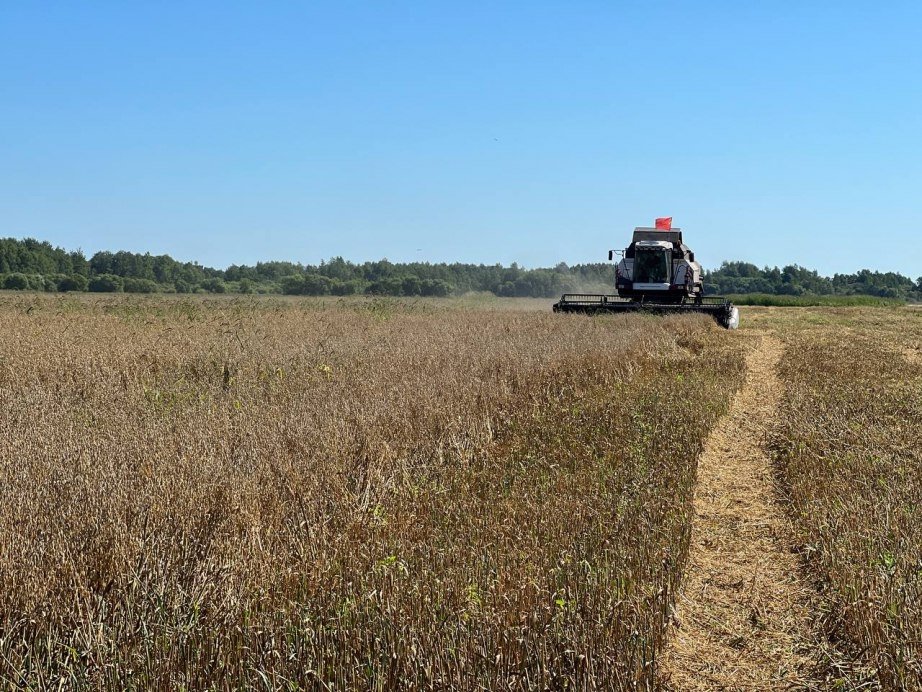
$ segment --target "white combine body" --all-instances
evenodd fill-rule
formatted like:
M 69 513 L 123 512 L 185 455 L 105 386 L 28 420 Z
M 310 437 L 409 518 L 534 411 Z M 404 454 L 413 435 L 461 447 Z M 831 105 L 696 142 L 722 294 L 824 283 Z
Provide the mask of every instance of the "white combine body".
M 618 264 L 616 270 L 616 287 L 619 297 L 644 300 L 651 298 L 665 302 L 680 303 L 699 297 L 703 294 L 700 265 L 694 260 L 694 253 L 683 243 L 681 229 L 660 230 L 653 228 L 638 227 L 634 229 L 632 241 L 623 253 L 623 258 Z M 609 258 L 613 257 L 614 253 L 610 251 Z
M 683 242 L 681 229 L 638 227 L 634 231 L 631 244 L 621 254 L 622 258 L 616 268 L 616 295 L 566 294 L 554 306 L 554 312 L 583 312 L 587 313 L 608 312 L 647 311 L 660 313 L 695 312 L 710 314 L 719 324 L 731 330 L 739 326 L 739 310 L 726 299 L 713 296 L 704 297 L 701 268 L 695 260 L 694 254 Z M 614 259 L 615 252 L 609 250 L 609 260 Z

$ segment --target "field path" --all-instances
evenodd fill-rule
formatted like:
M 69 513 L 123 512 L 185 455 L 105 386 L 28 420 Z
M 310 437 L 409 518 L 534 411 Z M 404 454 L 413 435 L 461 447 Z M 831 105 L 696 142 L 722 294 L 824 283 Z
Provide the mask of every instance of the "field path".
M 676 607 L 676 619 L 663 661 L 663 684 L 671 690 L 768 690 L 810 687 L 803 677 L 811 663 L 809 589 L 799 576 L 797 556 L 790 552 L 785 514 L 775 501 L 772 467 L 764 447 L 765 435 L 779 402 L 781 387 L 775 371 L 783 350 L 782 344 L 770 334 L 756 332 L 747 359 L 747 375 L 729 410 L 710 434 L 699 462 L 694 505 L 695 515 L 688 566 Z

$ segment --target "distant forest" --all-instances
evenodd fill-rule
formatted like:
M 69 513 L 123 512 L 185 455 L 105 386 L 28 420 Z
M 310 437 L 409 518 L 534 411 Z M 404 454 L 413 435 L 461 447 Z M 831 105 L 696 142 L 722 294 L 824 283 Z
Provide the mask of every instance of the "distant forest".
M 510 266 L 454 263 L 392 263 L 385 259 L 357 264 L 337 257 L 314 266 L 282 261 L 259 262 L 255 266 L 233 265 L 225 269 L 208 268 L 197 263 L 177 261 L 166 255 L 100 251 L 88 258 L 80 251 L 67 251 L 36 239 L 0 239 L 0 288 L 11 290 L 151 293 L 155 292 L 320 295 L 448 296 L 472 292 L 487 292 L 506 297 L 556 297 L 565 292 L 612 292 L 614 283 L 614 264 L 607 263 L 567 265 L 562 263 L 552 268 L 523 269 L 514 263 Z M 761 268 L 746 262 L 724 262 L 718 269 L 704 272 L 705 289 L 708 294 L 833 295 L 866 295 L 917 301 L 922 300 L 922 276 L 914 280 L 896 273 L 866 270 L 826 277 L 797 265 Z

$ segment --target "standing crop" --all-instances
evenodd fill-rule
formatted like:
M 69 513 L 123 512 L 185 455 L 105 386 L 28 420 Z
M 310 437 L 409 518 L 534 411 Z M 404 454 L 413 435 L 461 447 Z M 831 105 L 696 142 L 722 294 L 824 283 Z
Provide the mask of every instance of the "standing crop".
M 779 372 L 787 388 L 773 442 L 779 470 L 807 563 L 824 584 L 822 621 L 832 641 L 841 643 L 845 669 L 830 675 L 857 687 L 865 677 L 888 689 L 919 689 L 922 685 L 922 473 L 922 362 L 917 356 L 922 340 L 922 314 L 918 310 L 808 312 L 782 332 L 790 344 Z
M 5 685 L 189 688 L 262 685 L 313 689 L 622 687 L 652 686 L 669 607 L 686 556 L 696 457 L 706 434 L 741 376 L 740 348 L 706 318 L 590 318 L 419 303 L 265 301 L 7 297 L 0 304 L 0 581 L 0 672 Z

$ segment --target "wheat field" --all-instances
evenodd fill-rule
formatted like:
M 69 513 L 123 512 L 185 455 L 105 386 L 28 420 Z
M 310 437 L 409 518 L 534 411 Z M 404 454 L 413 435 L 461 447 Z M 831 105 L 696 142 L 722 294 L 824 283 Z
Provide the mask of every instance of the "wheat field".
M 703 440 L 742 377 L 742 346 L 704 318 L 591 318 L 446 302 L 54 297 L 6 294 L 0 298 L 0 436 L 0 655 L 5 686 L 142 688 L 435 689 L 637 688 L 654 686 L 669 610 L 687 553 L 695 462 Z
M 806 569 L 819 583 L 817 622 L 835 649 L 820 661 L 840 689 L 922 689 L 922 420 L 922 309 L 813 309 L 798 313 L 766 313 L 760 317 L 788 342 L 778 373 L 786 386 L 778 423 L 771 437 L 780 482 L 797 533 L 796 538 Z
M 272 689 L 658 689 L 660 661 L 675 623 L 671 611 L 686 574 L 698 456 L 743 380 L 745 354 L 768 333 L 785 345 L 776 372 L 783 391 L 776 411 L 761 424 L 774 460 L 777 511 L 786 516 L 802 572 L 813 583 L 813 678 L 840 689 L 922 687 L 920 584 L 922 311 L 910 308 L 748 308 L 743 331 L 725 332 L 703 317 L 584 317 L 549 314 L 543 301 L 429 300 L 416 301 L 0 295 L 0 308 L 0 685 L 7 688 Z

